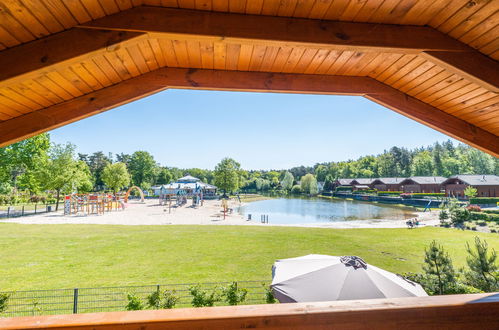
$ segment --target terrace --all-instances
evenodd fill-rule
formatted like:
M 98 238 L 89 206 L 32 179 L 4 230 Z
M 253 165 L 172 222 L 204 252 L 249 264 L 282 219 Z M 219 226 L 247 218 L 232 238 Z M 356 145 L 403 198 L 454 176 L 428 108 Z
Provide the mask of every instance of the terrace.
M 4 146 L 169 88 L 354 95 L 362 96 L 497 157 L 499 153 L 499 48 L 497 29 L 497 1 L 451 1 L 325 1 L 155 1 L 151 0 L 115 1 L 96 0 L 81 2 L 1 2 L 0 30 L 0 146 Z M 341 329 L 376 328 L 491 328 L 497 325 L 499 302 L 497 293 L 420 298 L 228 307 L 163 311 L 128 312 L 2 319 L 0 328 L 31 328 L 36 327 L 69 328 L 226 328 L 256 327 L 263 328 L 330 328 L 332 324 Z

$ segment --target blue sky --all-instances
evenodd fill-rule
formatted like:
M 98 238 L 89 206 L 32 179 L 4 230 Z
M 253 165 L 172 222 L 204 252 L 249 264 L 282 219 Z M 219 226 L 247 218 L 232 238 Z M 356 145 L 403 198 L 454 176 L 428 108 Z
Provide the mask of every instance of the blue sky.
M 156 160 L 163 165 L 185 168 L 195 167 L 211 169 L 225 156 L 235 158 L 246 169 L 283 169 L 301 165 L 311 165 L 320 162 L 354 159 L 367 154 L 378 154 L 394 145 L 412 148 L 447 140 L 447 136 L 361 97 L 343 96 L 229 92 L 189 90 L 167 90 L 162 92 L 72 124 L 57 129 L 50 132 L 53 141 L 57 143 L 73 142 L 77 147 L 78 152 L 87 153 L 98 151 L 117 153 L 132 153 L 137 150 L 146 150 L 153 154 Z

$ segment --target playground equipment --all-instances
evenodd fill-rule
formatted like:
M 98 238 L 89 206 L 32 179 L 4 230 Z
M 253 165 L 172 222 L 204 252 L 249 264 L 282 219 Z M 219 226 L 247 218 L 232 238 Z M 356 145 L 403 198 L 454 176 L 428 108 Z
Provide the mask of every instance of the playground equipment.
M 135 186 L 131 186 L 127 191 L 124 198 L 125 203 L 128 203 L 128 199 L 131 191 L 134 189 L 138 191 L 140 195 L 141 199 L 141 202 L 144 203 L 144 196 L 143 192 L 139 187 Z
M 79 214 L 83 214 L 87 215 L 92 214 L 101 214 L 115 210 L 124 210 L 125 206 L 124 200 L 119 195 L 115 196 L 108 194 L 74 194 L 65 196 L 64 209 L 64 215 Z

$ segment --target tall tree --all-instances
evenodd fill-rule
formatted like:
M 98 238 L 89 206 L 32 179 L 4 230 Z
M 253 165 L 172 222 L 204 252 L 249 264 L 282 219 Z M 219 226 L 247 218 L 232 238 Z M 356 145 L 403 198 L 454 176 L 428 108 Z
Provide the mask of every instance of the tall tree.
M 89 170 L 87 165 L 82 161 L 75 160 L 75 146 L 69 143 L 65 145 L 54 144 L 50 150 L 50 154 L 39 174 L 42 182 L 45 188 L 51 190 L 56 190 L 56 210 L 58 209 L 60 194 L 63 193 L 71 193 L 80 189 L 87 190 L 88 186 L 92 184 Z
M 318 190 L 317 181 L 314 175 L 310 174 L 307 174 L 301 178 L 300 182 L 301 188 L 303 192 L 310 195 L 314 195 L 318 193 Z
M 240 164 L 231 158 L 224 158 L 216 165 L 214 173 L 214 181 L 216 186 L 220 189 L 224 191 L 224 194 L 231 191 L 236 191 L 240 186 L 239 177 L 239 173 L 241 169 Z
M 48 134 L 41 134 L 0 149 L 0 181 L 6 185 L 10 185 L 30 190 L 32 192 L 38 192 L 41 187 L 36 174 L 47 157 L 50 146 L 50 138 Z
M 104 169 L 107 165 L 111 163 L 111 159 L 106 156 L 102 151 L 98 151 L 93 153 L 92 155 L 88 156 L 86 163 L 87 163 L 93 176 L 95 180 L 95 185 L 97 189 L 101 189 L 104 184 L 102 177 L 102 173 Z
M 137 151 L 132 154 L 129 163 L 128 168 L 131 175 L 133 184 L 139 186 L 143 188 L 149 187 L 154 181 L 157 174 L 157 169 L 158 167 L 152 155 L 145 151 Z
M 158 176 L 156 182 L 158 184 L 169 184 L 172 179 L 172 174 L 168 168 L 164 167 L 162 167 L 159 171 Z
M 292 174 L 288 171 L 286 171 L 282 180 L 281 183 L 282 188 L 287 191 L 291 190 L 291 189 L 293 186 L 294 178 Z
M 429 151 L 425 151 L 418 153 L 413 159 L 413 161 L 411 167 L 411 172 L 413 176 L 431 176 L 433 173 L 433 163 L 431 155 Z
M 102 179 L 106 186 L 113 190 L 113 194 L 114 192 L 115 196 L 117 191 L 130 184 L 130 176 L 127 169 L 125 164 L 120 162 L 112 164 L 107 164 L 102 173 Z

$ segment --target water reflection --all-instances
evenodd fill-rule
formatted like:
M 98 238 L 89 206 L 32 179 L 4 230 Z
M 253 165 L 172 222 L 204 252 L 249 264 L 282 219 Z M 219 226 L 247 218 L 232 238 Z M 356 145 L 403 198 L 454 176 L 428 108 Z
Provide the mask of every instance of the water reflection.
M 250 213 L 254 221 L 260 221 L 260 215 L 268 215 L 269 219 L 269 223 L 280 224 L 326 223 L 330 222 L 354 220 L 374 220 L 379 219 L 398 220 L 407 219 L 415 216 L 411 209 L 386 205 L 346 200 L 305 199 L 303 198 L 280 198 L 276 199 L 253 202 L 239 208 L 238 212 L 247 218 Z

